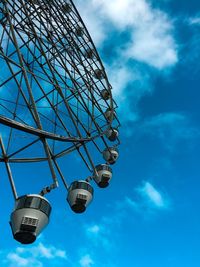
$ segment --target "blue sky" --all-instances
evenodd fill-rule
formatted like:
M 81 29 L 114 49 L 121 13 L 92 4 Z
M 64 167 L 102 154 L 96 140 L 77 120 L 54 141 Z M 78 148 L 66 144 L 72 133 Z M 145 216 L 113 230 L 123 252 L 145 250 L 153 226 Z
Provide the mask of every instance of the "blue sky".
M 0 265 L 8 267 L 44 267 L 48 266 L 91 267 L 122 267 L 126 266 L 143 267 L 200 267 L 200 221 L 199 208 L 200 198 L 199 191 L 200 183 L 199 178 L 200 124 L 199 101 L 200 65 L 200 1 L 158 0 L 117 0 L 113 1 L 101 0 L 75 0 L 77 6 L 101 55 L 113 88 L 113 93 L 119 105 L 118 114 L 122 124 L 120 135 L 121 141 L 119 161 L 113 167 L 114 176 L 110 187 L 104 190 L 96 188 L 94 200 L 87 212 L 81 215 L 73 214 L 67 204 L 65 191 L 61 188 L 49 196 L 53 209 L 50 223 L 35 244 L 31 246 L 21 246 L 14 241 L 8 223 L 10 213 L 13 207 L 12 197 L 7 185 L 5 169 L 1 167 L 0 191 L 1 195 L 0 246 Z M 70 176 L 80 163 L 74 154 L 65 159 L 66 165 L 65 173 Z M 30 169 L 17 169 L 22 175 L 18 182 L 20 190 L 25 191 L 22 183 Z M 37 176 L 32 182 L 32 188 L 36 188 Z M 40 175 L 46 175 L 44 169 Z

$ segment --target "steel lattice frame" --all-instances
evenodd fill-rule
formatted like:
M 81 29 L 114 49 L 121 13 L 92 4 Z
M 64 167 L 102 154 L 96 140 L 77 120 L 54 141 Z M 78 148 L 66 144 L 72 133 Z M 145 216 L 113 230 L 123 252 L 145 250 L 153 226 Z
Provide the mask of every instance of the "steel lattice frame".
M 12 175 L 9 163 L 19 163 L 48 161 L 53 180 L 52 188 L 57 187 L 57 180 L 54 168 L 56 168 L 67 188 L 66 183 L 57 162 L 57 158 L 64 156 L 76 149 L 91 173 L 95 171 L 95 165 L 87 145 L 90 141 L 101 154 L 104 147 L 110 148 L 105 136 L 106 131 L 111 128 L 118 128 L 120 124 L 115 113 L 117 106 L 112 97 L 112 89 L 100 58 L 91 38 L 77 10 L 72 1 L 40 0 L 0 0 L 0 65 L 1 69 L 0 78 L 0 123 L 6 126 L 7 141 L 1 139 L 2 156 L 0 161 L 5 163 L 12 183 Z M 46 153 L 44 157 L 33 156 L 19 157 L 20 153 L 32 147 L 36 143 L 40 143 Z M 21 135 L 20 142 L 20 147 L 15 147 L 15 132 Z M 103 100 L 101 90 L 107 90 L 110 96 L 109 100 Z M 23 143 L 22 135 L 27 135 L 31 139 Z M 106 109 L 111 111 L 111 120 L 106 117 Z M 118 138 L 115 147 L 119 144 Z M 112 123 L 115 118 L 115 124 Z M 79 149 L 82 148 L 84 152 Z

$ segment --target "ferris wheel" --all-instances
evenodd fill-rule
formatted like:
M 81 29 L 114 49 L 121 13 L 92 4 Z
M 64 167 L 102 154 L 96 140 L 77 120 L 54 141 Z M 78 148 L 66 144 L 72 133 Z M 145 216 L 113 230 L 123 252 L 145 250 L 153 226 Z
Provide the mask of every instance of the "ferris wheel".
M 120 143 L 119 136 L 119 128 L 120 124 L 116 112 L 117 105 L 112 96 L 112 87 L 108 80 L 106 72 L 93 42 L 75 6 L 71 0 L 0 0 L 0 115 L 1 133 L 0 144 L 1 150 L 0 161 L 5 165 L 15 202 L 15 206 L 10 219 L 10 223 L 13 235 L 16 240 L 24 244 L 29 244 L 34 242 L 43 229 L 48 223 L 51 210 L 51 206 L 49 202 L 44 196 L 58 187 L 60 181 L 67 190 L 67 200 L 72 210 L 77 213 L 83 213 L 92 200 L 94 190 L 92 186 L 93 181 L 101 188 L 107 187 L 112 177 L 112 170 L 111 165 L 115 163 L 119 155 L 118 147 Z M 18 196 L 15 179 L 15 174 L 12 170 L 13 164 L 19 164 L 23 167 L 25 162 L 35 164 L 39 162 L 47 162 L 51 177 L 48 185 L 44 184 L 40 192 Z M 69 184 L 59 166 L 58 159 L 67 155 L 76 151 L 88 172 L 88 176 L 74 181 Z M 93 155 L 93 151 L 102 155 L 102 162 L 97 162 Z

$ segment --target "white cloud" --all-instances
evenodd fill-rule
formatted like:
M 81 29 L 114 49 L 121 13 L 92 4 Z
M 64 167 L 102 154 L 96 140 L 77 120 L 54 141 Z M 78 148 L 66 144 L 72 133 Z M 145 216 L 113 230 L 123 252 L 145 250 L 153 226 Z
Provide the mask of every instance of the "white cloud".
M 93 244 L 94 245 L 100 247 L 105 250 L 110 251 L 112 247 L 112 242 L 110 238 L 109 239 L 110 233 L 109 228 L 105 227 L 105 225 L 104 223 L 100 223 L 98 224 L 94 224 L 86 225 L 85 227 L 85 231 L 86 235 L 90 240 Z
M 148 6 L 145 0 L 117 0 L 113 1 L 99 0 L 92 0 L 93 4 L 100 8 L 101 12 L 105 15 L 119 28 L 123 28 L 128 26 L 137 24 L 138 20 L 142 18 L 145 14 L 145 20 L 149 14 L 148 10 Z
M 51 259 L 60 258 L 67 259 L 66 251 L 58 249 L 54 246 L 50 245 L 45 246 L 44 244 L 40 242 L 39 244 L 30 248 L 25 249 L 21 252 L 23 253 L 27 253 L 25 252 L 32 254 L 32 256 L 40 258 Z
M 67 259 L 67 256 L 66 251 L 62 250 L 58 250 L 58 248 L 55 252 L 55 257 L 58 258 Z
M 93 260 L 89 254 L 82 256 L 79 262 L 81 267 L 92 267 L 90 266 L 94 265 L 94 261 Z
M 129 49 L 127 51 L 127 56 L 150 65 L 160 70 L 165 68 L 170 67 L 177 63 L 178 59 L 175 43 L 174 39 L 172 37 L 169 33 L 171 29 L 170 23 L 166 20 L 164 16 L 161 15 L 159 19 L 157 18 L 155 22 L 154 19 L 146 25 L 141 25 L 138 29 L 133 32 L 132 41 L 129 45 Z M 147 27 L 150 23 L 150 27 L 147 33 Z
M 16 250 L 17 253 L 21 254 L 25 252 L 27 250 L 25 248 L 21 247 L 17 247 Z
M 29 260 L 24 258 L 20 256 L 16 253 L 10 253 L 7 255 L 7 259 L 12 263 L 17 264 L 17 266 L 28 266 Z
M 149 94 L 153 91 L 153 87 L 150 74 L 146 71 L 141 69 L 136 63 L 136 67 L 130 67 L 125 64 L 123 66 L 123 58 L 118 57 L 112 66 L 106 65 L 107 73 L 113 88 L 113 95 L 115 99 L 119 105 L 120 120 L 125 121 L 137 121 L 139 118 L 137 105 L 140 99 L 145 95 Z
M 88 233 L 97 234 L 100 232 L 100 227 L 96 224 L 94 225 L 93 225 L 87 228 Z
M 124 122 L 138 120 L 138 101 L 145 95 L 153 92 L 154 88 L 152 76 L 152 72 L 157 71 L 161 71 L 165 74 L 169 74 L 168 70 L 178 62 L 178 46 L 173 35 L 174 27 L 172 19 L 163 11 L 152 7 L 148 0 L 117 0 L 113 1 L 101 0 L 84 0 L 86 1 L 75 0 L 81 15 L 96 45 L 100 48 L 104 48 L 104 44 L 112 42 L 110 54 L 116 56 L 109 57 L 109 61 L 105 64 L 109 79 L 113 87 L 113 94 L 120 107 L 119 112 L 120 120 Z
M 18 253 L 16 252 L 12 252 L 7 255 L 6 259 L 9 267 L 27 267 L 25 266 L 32 267 L 43 267 L 43 266 L 42 262 L 41 262 L 35 258 L 31 257 L 29 257 L 18 255 Z
M 131 208 L 132 209 L 136 211 L 137 210 L 139 210 L 139 206 L 137 202 L 130 198 L 131 197 L 126 196 L 124 202 L 122 202 L 123 204 L 124 205 Z
M 184 65 L 184 70 L 186 73 L 190 73 L 190 78 L 193 80 L 199 77 L 200 68 L 199 64 L 196 64 L 196 62 L 199 62 L 200 52 L 200 45 L 199 47 L 200 39 L 200 33 L 199 29 L 200 25 L 200 13 L 197 13 L 197 14 L 191 17 L 183 17 L 183 22 L 185 26 L 190 33 L 190 38 L 189 38 L 182 44 L 182 48 L 183 56 L 181 60 L 181 63 L 183 67 Z M 191 51 L 188 54 L 187 51 Z
M 41 243 L 39 243 L 39 245 L 33 249 L 35 250 L 34 253 L 40 255 L 45 258 L 50 259 L 55 257 L 55 253 L 54 249 L 53 249 L 50 247 L 46 247 Z
M 148 204 L 153 205 L 153 207 L 157 208 L 164 209 L 168 208 L 168 204 L 169 205 L 167 200 L 162 193 L 155 188 L 150 182 L 144 182 L 143 186 L 138 188 L 137 190 L 144 200 L 147 201 Z
M 107 66 L 107 68 L 112 86 L 114 88 L 113 95 L 115 97 L 122 101 L 126 98 L 124 91 L 130 80 L 133 81 L 138 79 L 138 75 L 136 75 L 135 71 L 134 73 L 126 66 L 120 66 L 118 63 L 120 62 L 118 61 L 117 60 L 117 64 L 112 66 L 112 67 Z
M 108 32 L 113 30 L 112 26 L 114 26 L 119 32 L 128 30 L 132 36 L 131 41 L 124 40 L 123 46 L 123 50 L 118 52 L 123 52 L 123 56 L 126 55 L 125 60 L 134 59 L 143 62 L 160 70 L 172 66 L 177 63 L 178 59 L 176 42 L 173 36 L 173 24 L 167 15 L 167 14 L 160 10 L 152 8 L 148 1 L 144 0 L 117 0 L 113 1 L 101 0 L 88 0 L 84 2 L 84 6 L 87 5 L 87 8 L 82 8 L 81 2 L 77 1 L 80 7 L 81 12 L 91 33 L 92 37 L 98 36 L 100 31 L 101 38 L 98 38 L 98 42 L 99 46 L 103 41 L 108 40 L 109 36 Z M 84 14 L 84 9 L 87 9 L 87 14 Z M 113 48 L 115 48 L 115 43 L 113 43 Z
M 171 208 L 171 202 L 168 196 L 155 187 L 153 184 L 148 181 L 143 181 L 141 185 L 135 188 L 134 193 L 132 196 L 127 196 L 122 200 L 118 206 L 118 209 L 123 211 L 124 210 L 131 210 L 134 212 L 136 212 L 145 217 L 147 217 L 151 215 L 160 210 L 167 210 Z
M 9 252 L 6 256 L 7 261 L 9 267 L 27 267 L 25 266 L 32 267 L 43 267 L 42 259 L 47 259 L 47 260 L 51 259 L 53 264 L 53 260 L 67 260 L 67 256 L 66 251 L 58 249 L 54 246 L 48 245 L 44 245 L 44 244 L 40 242 L 39 244 L 34 246 L 28 247 L 17 247 L 14 252 Z
M 84 230 L 85 234 L 88 240 L 87 245 L 87 249 L 92 252 L 97 250 L 102 252 L 115 253 L 117 248 L 116 245 L 117 240 L 121 237 L 117 234 L 120 233 L 119 229 L 125 229 L 127 222 L 128 217 L 129 223 L 135 220 L 140 219 L 152 218 L 152 216 L 162 211 L 168 211 L 171 207 L 171 202 L 168 196 L 162 192 L 149 182 L 145 181 L 139 186 L 134 189 L 132 194 L 121 199 L 117 201 L 110 203 L 110 209 L 108 212 L 108 214 L 98 219 L 99 222 L 84 226 Z M 91 266 L 90 257 L 83 258 L 80 263 L 84 267 Z M 104 264 L 108 264 L 108 259 L 106 259 Z M 106 266 L 112 266 L 110 263 Z M 105 266 L 101 264 L 98 266 Z
M 155 213 L 162 210 L 168 210 L 171 206 L 171 202 L 168 196 L 162 192 L 149 182 L 145 181 L 139 186 L 134 189 L 134 194 L 127 196 L 120 200 L 114 203 L 111 203 L 112 211 L 109 215 L 102 217 L 98 222 L 93 224 L 87 225 L 84 228 L 86 236 L 89 239 L 94 249 L 94 246 L 108 251 L 112 251 L 115 247 L 113 236 L 114 227 L 123 227 L 127 217 L 128 213 L 131 219 L 134 216 L 130 216 L 131 212 L 138 214 L 145 218 L 150 216 Z M 109 230 L 112 229 L 112 231 Z
M 67 256 L 66 251 L 55 248 L 57 247 L 51 246 L 46 246 L 42 243 L 39 243 L 38 246 L 33 247 L 32 250 L 32 254 L 36 256 L 38 256 L 42 258 L 51 259 L 58 258 L 67 259 Z
M 98 9 L 93 5 L 92 6 L 91 0 L 87 0 L 83 2 L 79 0 L 75 1 L 74 1 L 78 7 L 79 10 L 84 22 L 89 30 L 89 32 L 92 36 L 92 38 L 94 42 L 99 47 L 106 38 L 106 30 L 104 26 L 104 21 L 103 19 L 99 17 Z
M 200 25 L 200 17 L 198 14 L 197 16 L 189 18 L 188 20 L 190 25 Z

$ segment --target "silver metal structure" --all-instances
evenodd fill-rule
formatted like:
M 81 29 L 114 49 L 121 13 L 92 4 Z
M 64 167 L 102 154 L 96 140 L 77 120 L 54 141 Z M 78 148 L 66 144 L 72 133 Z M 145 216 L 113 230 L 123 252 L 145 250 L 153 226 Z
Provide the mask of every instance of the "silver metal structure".
M 117 160 L 118 154 L 116 148 L 120 143 L 118 130 L 120 125 L 116 112 L 117 105 L 112 96 L 112 89 L 103 65 L 91 37 L 74 4 L 71 0 L 0 0 L 0 117 L 1 131 L 0 144 L 1 150 L 0 161 L 5 165 L 16 204 L 32 197 L 38 201 L 53 189 L 57 188 L 60 180 L 68 192 L 67 202 L 75 212 L 83 212 L 92 200 L 93 191 L 90 182 L 94 179 L 100 187 L 106 187 L 111 179 L 112 169 L 107 169 L 107 183 L 99 168 L 92 152 L 101 154 L 108 164 L 112 164 Z M 15 179 L 15 174 L 12 170 L 13 164 L 21 164 L 30 163 L 35 164 L 40 162 L 47 162 L 51 175 L 51 180 L 48 185 L 45 183 L 40 192 L 33 196 L 18 197 Z M 11 225 L 13 233 L 15 239 L 23 243 L 32 243 L 43 227 L 47 224 L 48 220 L 39 208 L 35 209 L 30 206 L 14 210 L 11 216 Z M 77 152 L 89 173 L 85 181 L 76 181 L 69 186 L 57 160 L 73 152 Z M 21 228 L 31 229 L 21 225 L 24 217 L 30 216 L 35 213 L 35 219 L 39 219 L 38 226 L 34 231 L 30 230 L 26 236 Z M 74 189 L 75 184 L 79 186 L 88 185 L 88 190 L 81 188 Z

